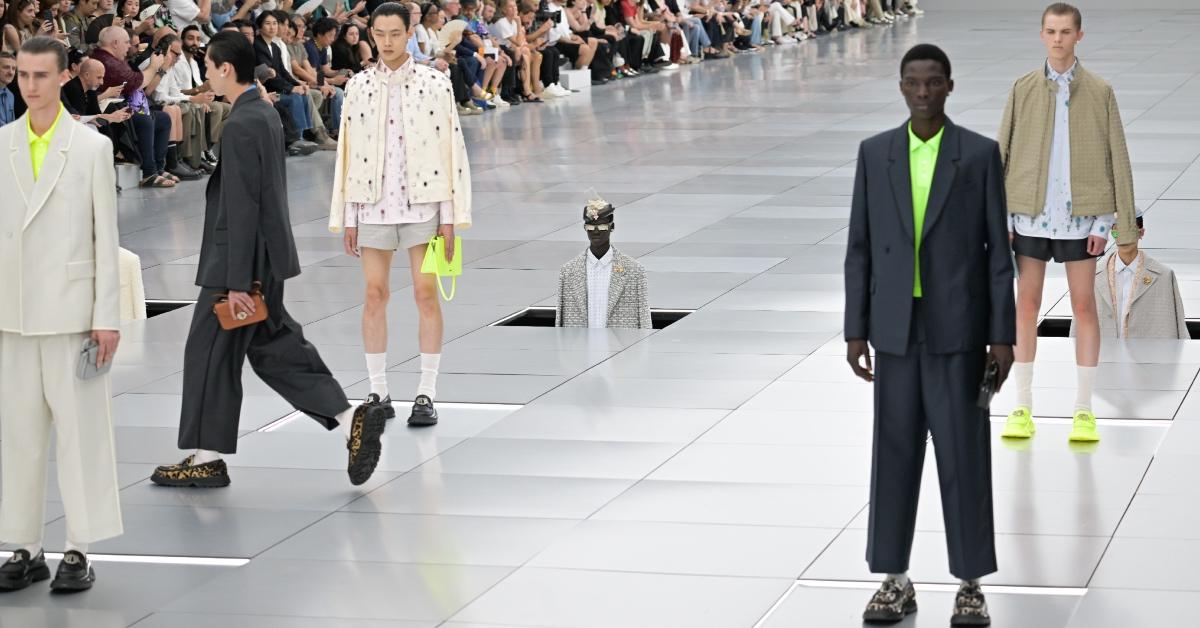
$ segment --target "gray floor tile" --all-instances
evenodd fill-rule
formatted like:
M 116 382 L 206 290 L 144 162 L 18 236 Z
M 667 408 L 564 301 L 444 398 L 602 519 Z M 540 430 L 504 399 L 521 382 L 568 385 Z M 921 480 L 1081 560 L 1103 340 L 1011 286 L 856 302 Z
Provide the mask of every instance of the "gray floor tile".
M 869 486 L 870 466 L 870 448 L 868 444 L 858 447 L 833 447 L 697 443 L 687 447 L 651 475 L 651 479 L 662 480 L 718 482 L 835 484 L 845 486 Z
M 232 467 L 345 470 L 347 463 L 345 438 L 339 429 L 323 434 L 313 434 L 278 431 L 251 434 L 239 440 L 239 454 L 228 457 L 227 463 Z M 385 472 L 407 472 L 460 443 L 462 439 L 428 436 L 412 437 L 407 433 L 408 427 L 399 418 L 389 423 L 389 431 L 400 431 L 402 436 L 392 439 L 385 433 L 383 440 L 383 447 L 377 470 Z
M 1114 538 L 1092 580 L 1091 585 L 1095 587 L 1110 588 L 1200 592 L 1200 574 L 1196 573 L 1194 566 L 1200 558 L 1200 540 L 1169 538 L 1140 538 L 1122 537 Z
M 359 487 L 351 486 L 345 471 L 332 471 L 301 469 L 236 468 L 230 471 L 232 483 L 231 488 L 214 490 L 164 488 L 153 485 L 147 480 L 121 491 L 122 505 L 174 506 L 229 508 L 258 508 L 272 510 L 288 509 L 293 510 L 330 512 L 338 509 L 395 478 L 399 474 L 377 471 L 368 482 Z
M 455 621 L 490 621 L 505 624 L 591 628 L 625 627 L 630 628 L 693 628 L 697 626 L 751 626 L 787 588 L 791 582 L 783 579 L 734 578 L 522 568 L 453 617 Z
M 498 422 L 480 435 L 487 438 L 543 439 L 688 443 L 695 439 L 727 415 L 725 410 L 591 406 L 554 405 L 540 402 L 525 407 Z
M 500 517 L 578 519 L 586 518 L 632 486 L 635 480 L 493 475 L 447 474 L 420 471 L 407 474 L 362 496 L 345 507 L 347 511 L 357 512 Z
M 307 617 L 334 617 L 356 619 L 397 619 L 436 621 L 444 620 L 506 576 L 511 570 L 507 568 L 466 566 L 421 565 L 369 562 L 345 562 L 302 560 L 258 560 L 186 594 L 162 609 L 173 612 L 203 612 L 215 608 L 237 614 L 295 615 Z
M 1193 621 L 1196 606 L 1200 601 L 1200 593 L 1190 592 L 1135 590 L 1118 590 L 1092 587 L 1081 601 L 1075 614 L 1068 624 L 1068 628 L 1157 628 L 1165 626 L 1185 626 Z
M 586 521 L 547 547 L 528 564 L 533 567 L 568 569 L 725 576 L 794 578 L 810 564 L 837 534 L 838 529 L 830 529 L 611 521 Z M 707 548 L 699 553 L 695 548 Z
M 997 585 L 1056 587 L 1086 587 L 1110 540 L 1104 537 L 996 534 L 998 572 L 986 578 L 986 584 Z M 875 581 L 879 578 L 869 572 L 864 556 L 867 534 L 865 530 L 845 530 L 801 577 L 805 579 Z M 952 584 L 959 583 L 948 571 L 945 536 L 942 532 L 916 532 L 911 555 L 910 574 L 915 581 Z
M 874 591 L 800 586 L 791 592 L 783 603 L 762 626 L 766 628 L 785 628 L 797 626 L 860 626 L 862 611 Z M 1072 596 L 1024 595 L 990 592 L 984 585 L 993 627 L 998 628 L 1064 628 L 1080 600 Z M 917 593 L 919 611 L 902 622 L 893 625 L 903 628 L 940 628 L 946 625 L 954 603 L 954 592 L 923 590 L 918 584 Z
M 621 479 L 641 479 L 680 450 L 680 444 L 652 443 L 474 438 L 464 442 L 420 467 L 423 472 L 439 471 L 443 473 L 455 473 Z
M 354 512 L 338 512 L 325 518 L 267 551 L 262 557 L 269 559 L 303 559 L 359 562 L 363 561 L 451 565 L 520 566 L 577 525 L 576 521 L 565 519 L 412 515 Z
M 320 618 L 289 616 L 243 615 L 188 613 L 156 613 L 137 624 L 137 628 L 434 628 L 440 624 L 436 622 L 384 620 L 351 619 L 343 617 L 333 618 Z

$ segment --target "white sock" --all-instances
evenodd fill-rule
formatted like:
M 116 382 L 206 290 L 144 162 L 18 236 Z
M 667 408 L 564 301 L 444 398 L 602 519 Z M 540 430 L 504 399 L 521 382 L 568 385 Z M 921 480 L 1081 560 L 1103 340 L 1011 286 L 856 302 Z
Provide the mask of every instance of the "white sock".
M 1014 362 L 1011 371 L 1011 376 L 1014 381 L 1016 388 L 1016 406 L 1028 408 L 1032 411 L 1033 401 L 1032 387 L 1033 373 L 1033 362 Z
M 66 543 L 66 551 L 77 551 L 82 554 L 86 556 L 88 552 L 88 543 L 77 543 L 67 540 Z
M 377 394 L 381 400 L 388 396 L 388 386 L 386 374 L 386 352 L 381 353 L 366 353 L 365 355 L 370 383 L 370 393 Z
M 218 452 L 209 450 L 197 449 L 193 455 L 193 465 L 198 465 L 216 461 L 221 458 L 221 454 Z
M 1093 367 L 1077 366 L 1077 395 L 1075 406 L 1075 411 L 1092 411 L 1092 406 L 1093 388 L 1096 375 L 1097 367 Z
M 897 574 L 888 574 L 888 579 L 892 579 L 898 583 L 900 587 L 905 587 L 909 582 L 909 578 L 906 573 L 901 573 Z
M 427 395 L 431 400 L 435 399 L 436 387 L 436 381 L 440 364 L 441 354 L 432 354 L 420 353 L 421 373 L 420 379 L 417 391 L 417 395 Z
M 36 558 L 42 550 L 42 545 L 40 541 L 39 542 L 31 544 L 26 545 L 20 548 L 26 550 L 29 554 L 30 558 Z
M 347 440 L 349 440 L 351 435 L 352 421 L 356 407 L 351 405 L 349 408 L 338 414 L 335 418 L 339 425 L 339 429 Z

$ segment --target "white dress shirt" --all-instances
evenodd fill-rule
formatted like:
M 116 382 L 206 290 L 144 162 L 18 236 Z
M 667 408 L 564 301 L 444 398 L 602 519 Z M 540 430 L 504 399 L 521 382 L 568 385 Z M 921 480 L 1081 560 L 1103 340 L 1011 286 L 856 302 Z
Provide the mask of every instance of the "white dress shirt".
M 609 290 L 613 268 L 614 254 L 611 246 L 602 258 L 597 259 L 590 249 L 587 258 L 587 284 L 588 328 L 607 328 L 607 314 L 609 302 Z
M 1069 121 L 1070 83 L 1074 78 L 1077 66 L 1077 61 L 1066 71 L 1059 74 L 1047 62 L 1045 69 L 1046 76 L 1057 84 L 1052 142 L 1050 154 L 1045 206 L 1038 216 L 1010 214 L 1010 230 L 1027 237 L 1037 237 L 1061 240 L 1079 240 L 1094 235 L 1107 238 L 1116 216 L 1073 216 L 1072 209 L 1070 144 Z
M 1124 338 L 1127 318 L 1129 312 L 1130 300 L 1133 294 L 1133 288 L 1137 269 L 1141 264 L 1144 253 L 1140 251 L 1131 264 L 1126 265 L 1119 255 L 1113 254 L 1115 282 L 1117 289 L 1117 301 L 1115 305 L 1117 316 L 1117 334 L 1118 338 Z

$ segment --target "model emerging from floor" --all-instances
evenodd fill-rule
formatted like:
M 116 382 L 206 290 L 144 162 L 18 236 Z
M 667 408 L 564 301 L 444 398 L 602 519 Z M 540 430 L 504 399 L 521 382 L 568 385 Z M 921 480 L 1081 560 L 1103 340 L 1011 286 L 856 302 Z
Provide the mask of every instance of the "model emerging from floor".
M 443 337 L 443 323 L 435 275 L 419 272 L 431 237 L 443 237 L 447 259 L 453 256 L 455 229 L 471 225 L 471 187 L 467 153 L 449 78 L 431 67 L 415 64 L 406 47 L 415 30 L 407 7 L 390 1 L 377 7 L 371 16 L 370 31 L 379 51 L 380 63 L 354 76 L 346 86 L 329 226 L 334 233 L 344 230 L 345 252 L 361 258 L 366 285 L 362 335 L 370 383 L 367 405 L 383 409 L 389 418 L 395 417 L 386 379 L 388 338 L 387 307 L 390 295 L 390 270 L 394 253 L 400 249 L 408 258 L 419 321 L 420 377 L 408 425 L 431 426 L 439 420 L 434 404 Z
M 60 86 L 70 80 L 66 48 L 55 39 L 36 36 L 23 44 L 17 56 L 17 80 L 28 108 L 24 116 L 0 129 L 0 146 L 12 156 L 0 162 L 0 188 L 6 196 L 0 222 L 0 282 L 5 296 L 0 302 L 0 436 L 3 484 L 0 505 L 0 541 L 19 546 L 0 570 L 0 592 L 17 590 L 51 577 L 42 548 L 45 517 L 47 463 L 51 433 L 56 434 L 58 482 L 66 518 L 66 550 L 50 589 L 62 592 L 90 589 L 96 577 L 87 556 L 88 544 L 122 534 L 107 370 L 120 340 L 118 233 L 112 146 L 108 138 L 73 120 L 60 103 Z M 92 350 L 81 354 L 89 340 Z
M 999 131 L 999 142 L 1004 163 L 1012 244 L 1018 264 L 1016 362 L 1013 370 L 1017 399 L 1002 435 L 1011 438 L 1028 438 L 1034 436 L 1032 380 L 1037 341 L 1037 327 L 1047 263 L 1052 260 L 1065 264 L 1076 336 L 1077 390 L 1070 441 L 1099 441 L 1091 396 L 1102 343 L 1094 291 L 1097 258 L 1102 255 L 1116 220 L 1119 245 L 1136 241 L 1132 173 L 1121 119 L 1112 88 L 1099 77 L 1083 68 L 1074 52 L 1083 35 L 1079 10 L 1069 4 L 1051 4 L 1042 16 L 1041 37 L 1048 55 L 1044 66 L 1018 79 L 1010 92 Z
M 989 365 L 996 365 L 990 382 L 997 390 L 1011 368 L 1015 338 L 1013 280 L 1001 162 L 996 142 L 953 124 L 944 114 L 945 101 L 953 89 L 950 62 L 941 49 L 924 43 L 909 50 L 902 61 L 900 87 L 912 116 L 903 126 L 863 141 L 858 157 L 845 265 L 845 334 L 848 360 L 856 375 L 874 384 L 875 416 L 867 555 L 871 572 L 889 574 L 863 613 L 866 621 L 895 622 L 916 611 L 915 592 L 907 575 L 928 433 L 932 433 L 945 520 L 950 572 L 961 581 L 952 617 L 952 625 L 987 625 L 990 620 L 978 579 L 995 571 L 988 400 L 979 394 Z M 877 352 L 873 371 L 869 348 Z
M 305 340 L 301 325 L 290 316 L 284 306 L 284 281 L 301 274 L 289 216 L 281 121 L 254 83 L 255 52 L 243 35 L 224 31 L 211 39 L 206 52 L 207 78 L 215 92 L 234 103 L 225 127 L 218 165 L 208 182 L 206 216 L 196 282 L 201 288 L 185 347 L 182 404 L 178 442 L 181 449 L 194 451 L 178 464 L 158 467 L 150 479 L 158 485 L 184 487 L 221 487 L 230 484 L 228 469 L 220 455 L 236 452 L 242 396 L 242 367 L 247 357 L 256 374 L 294 407 L 312 417 L 330 431 L 340 426 L 347 439 L 349 479 L 355 485 L 365 482 L 374 471 L 381 449 L 380 437 L 386 423 L 382 409 L 364 405 L 353 408 L 314 347 Z M 260 292 L 268 318 L 255 324 L 224 330 L 213 304 L 227 293 L 227 307 L 234 320 L 258 313 L 254 297 Z
M 623 328 L 652 329 L 652 324 L 648 293 L 644 268 L 633 258 L 621 253 L 611 246 L 611 236 L 615 226 L 613 205 L 594 197 L 584 209 L 584 228 L 590 243 L 589 248 L 560 268 L 556 327 Z

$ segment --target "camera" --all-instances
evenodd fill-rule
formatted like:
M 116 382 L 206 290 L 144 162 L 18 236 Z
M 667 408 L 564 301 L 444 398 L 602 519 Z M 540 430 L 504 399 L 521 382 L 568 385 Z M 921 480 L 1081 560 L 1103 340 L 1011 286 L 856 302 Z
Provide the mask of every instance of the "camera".
M 558 22 L 560 20 L 561 10 L 550 11 L 548 5 L 548 0 L 540 0 L 534 19 L 535 24 L 540 24 L 546 21 Z

